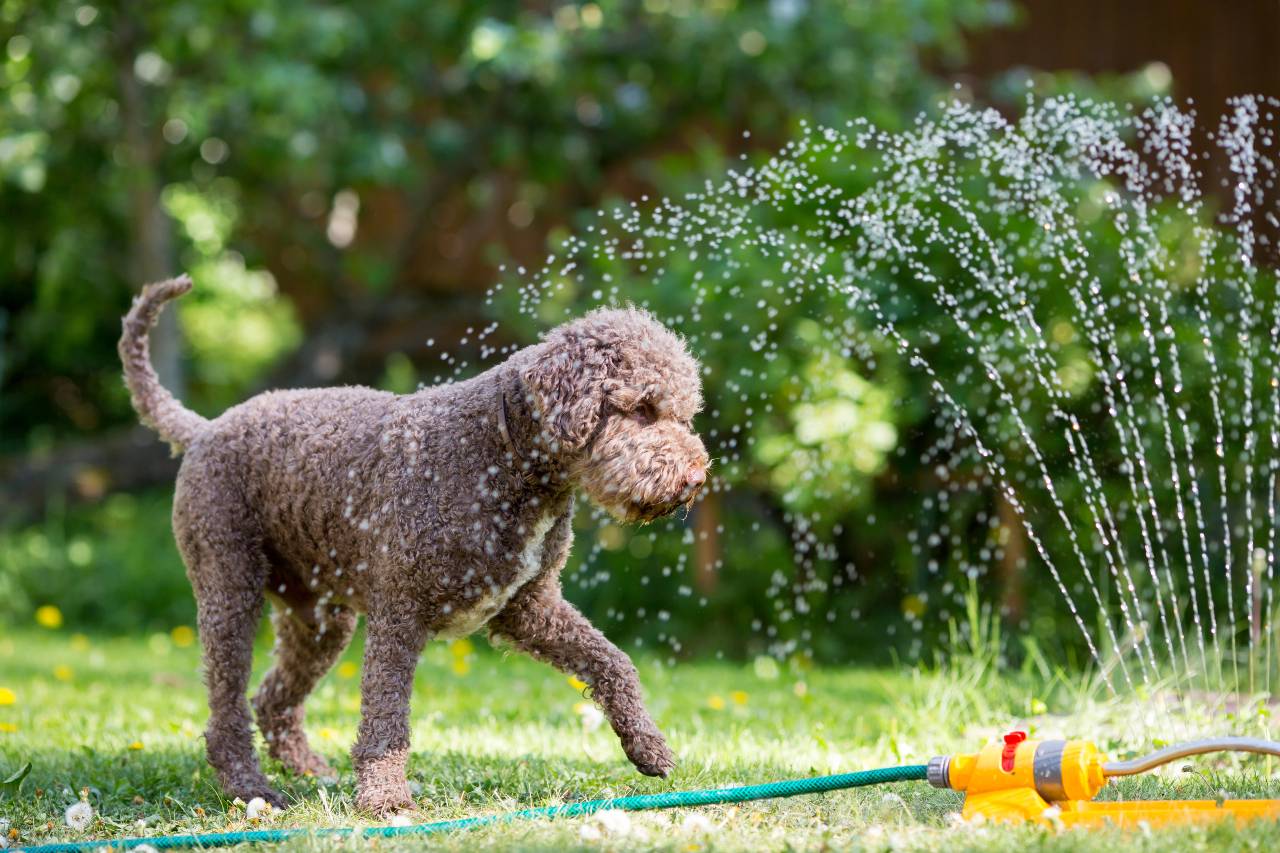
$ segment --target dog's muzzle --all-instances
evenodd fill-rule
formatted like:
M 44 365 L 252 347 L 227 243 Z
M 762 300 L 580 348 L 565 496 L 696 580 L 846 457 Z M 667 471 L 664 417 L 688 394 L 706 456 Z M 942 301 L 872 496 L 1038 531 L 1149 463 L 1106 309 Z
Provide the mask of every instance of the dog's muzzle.
M 647 523 L 670 515 L 682 507 L 688 509 L 701 491 L 706 481 L 706 472 L 702 469 L 696 469 L 690 473 L 680 491 L 669 500 L 652 503 L 631 502 L 629 514 L 634 520 Z

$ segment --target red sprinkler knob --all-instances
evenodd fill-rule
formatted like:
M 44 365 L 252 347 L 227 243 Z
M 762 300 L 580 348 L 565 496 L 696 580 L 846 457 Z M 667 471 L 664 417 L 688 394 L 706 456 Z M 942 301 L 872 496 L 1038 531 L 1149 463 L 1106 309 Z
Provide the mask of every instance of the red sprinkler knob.
M 1014 771 L 1015 757 L 1018 745 L 1027 739 L 1027 733 L 1024 731 L 1013 731 L 1006 734 L 1003 739 L 1005 744 L 1001 758 L 1001 768 L 1006 772 Z

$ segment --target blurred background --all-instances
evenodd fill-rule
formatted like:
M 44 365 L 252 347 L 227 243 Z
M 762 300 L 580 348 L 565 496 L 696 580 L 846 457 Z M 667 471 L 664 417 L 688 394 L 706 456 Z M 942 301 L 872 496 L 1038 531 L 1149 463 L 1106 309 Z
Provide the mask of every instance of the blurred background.
M 978 0 L 601 0 L 597 2 L 341 3 L 180 0 L 167 3 L 0 0 L 0 621 L 99 632 L 166 631 L 193 623 L 193 603 L 167 523 L 177 460 L 131 414 L 115 353 L 120 318 L 140 283 L 189 271 L 197 290 L 163 316 L 152 349 L 164 385 L 207 416 L 266 388 L 361 383 L 405 393 L 459 369 L 441 355 L 496 320 L 495 345 L 532 340 L 537 328 L 485 294 L 506 267 L 537 266 L 566 234 L 580 230 L 602 206 L 686 192 L 794 139 L 802 122 L 839 125 L 856 116 L 898 130 L 947 94 L 1016 112 L 1029 90 L 1140 102 L 1170 94 L 1215 117 L 1232 94 L 1280 94 L 1280 4 L 1273 2 Z M 784 635 L 825 660 L 869 655 L 865 637 L 919 622 L 935 591 L 937 550 L 920 545 L 938 523 L 920 450 L 931 445 L 931 403 L 920 379 L 889 367 L 839 386 L 858 399 L 857 425 L 824 446 L 790 384 L 817 369 L 804 355 L 812 319 L 796 311 L 782 318 L 795 345 L 783 370 L 740 371 L 754 354 L 730 347 L 711 350 L 704 435 L 732 435 L 750 449 L 726 475 L 732 486 L 699 504 L 681 537 L 586 524 L 577 557 L 593 566 L 568 592 L 619 641 L 661 644 L 673 654 L 756 654 Z M 976 523 L 944 559 L 972 563 L 973 592 L 1006 624 L 1046 639 L 1060 631 L 1066 613 L 1052 590 L 1030 578 L 1021 525 L 992 491 L 959 511 Z M 779 588 L 824 571 L 831 582 L 815 586 L 822 629 L 777 602 Z M 747 418 L 719 393 L 728 376 L 774 401 L 776 418 Z M 798 487 L 811 454 L 824 454 L 823 475 L 851 485 L 834 507 L 828 493 Z M 823 503 L 831 549 L 812 556 L 801 516 Z M 944 639 L 906 632 L 876 651 L 920 654 Z

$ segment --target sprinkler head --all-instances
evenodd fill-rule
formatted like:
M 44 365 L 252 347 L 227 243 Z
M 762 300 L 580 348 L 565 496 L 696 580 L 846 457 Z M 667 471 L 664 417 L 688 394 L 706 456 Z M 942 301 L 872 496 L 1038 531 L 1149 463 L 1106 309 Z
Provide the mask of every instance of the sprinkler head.
M 1105 758 L 1092 743 L 1080 740 L 1029 740 L 1024 731 L 1014 731 L 1005 735 L 1001 742 L 990 744 L 977 753 L 935 757 L 928 763 L 928 779 L 934 786 L 967 792 L 963 814 L 967 819 L 978 815 L 997 820 L 1047 820 L 1046 811 L 1056 804 L 1060 809 L 1072 801 L 1092 799 L 1107 782 L 1102 770 Z
M 1222 751 L 1280 755 L 1280 744 L 1251 738 L 1225 737 L 1174 745 L 1147 756 L 1127 761 L 1111 762 L 1092 743 L 1081 740 L 1028 740 L 1025 732 L 1013 731 L 976 753 L 934 757 L 927 765 L 927 780 L 936 787 L 966 792 L 963 818 L 1013 822 L 1033 821 L 1074 826 L 1122 826 L 1202 823 L 1230 817 L 1239 820 L 1280 818 L 1280 800 L 1233 800 L 1092 802 L 1110 777 L 1140 773 L 1187 756 Z

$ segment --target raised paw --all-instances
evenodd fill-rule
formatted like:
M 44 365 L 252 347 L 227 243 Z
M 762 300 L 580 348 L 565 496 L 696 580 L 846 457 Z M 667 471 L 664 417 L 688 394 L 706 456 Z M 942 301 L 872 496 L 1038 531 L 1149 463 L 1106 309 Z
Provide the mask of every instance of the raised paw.
M 639 772 L 645 775 L 665 778 L 675 766 L 675 757 L 660 732 L 655 729 L 648 731 L 643 731 L 627 735 L 622 738 L 622 745 L 626 754 Z

